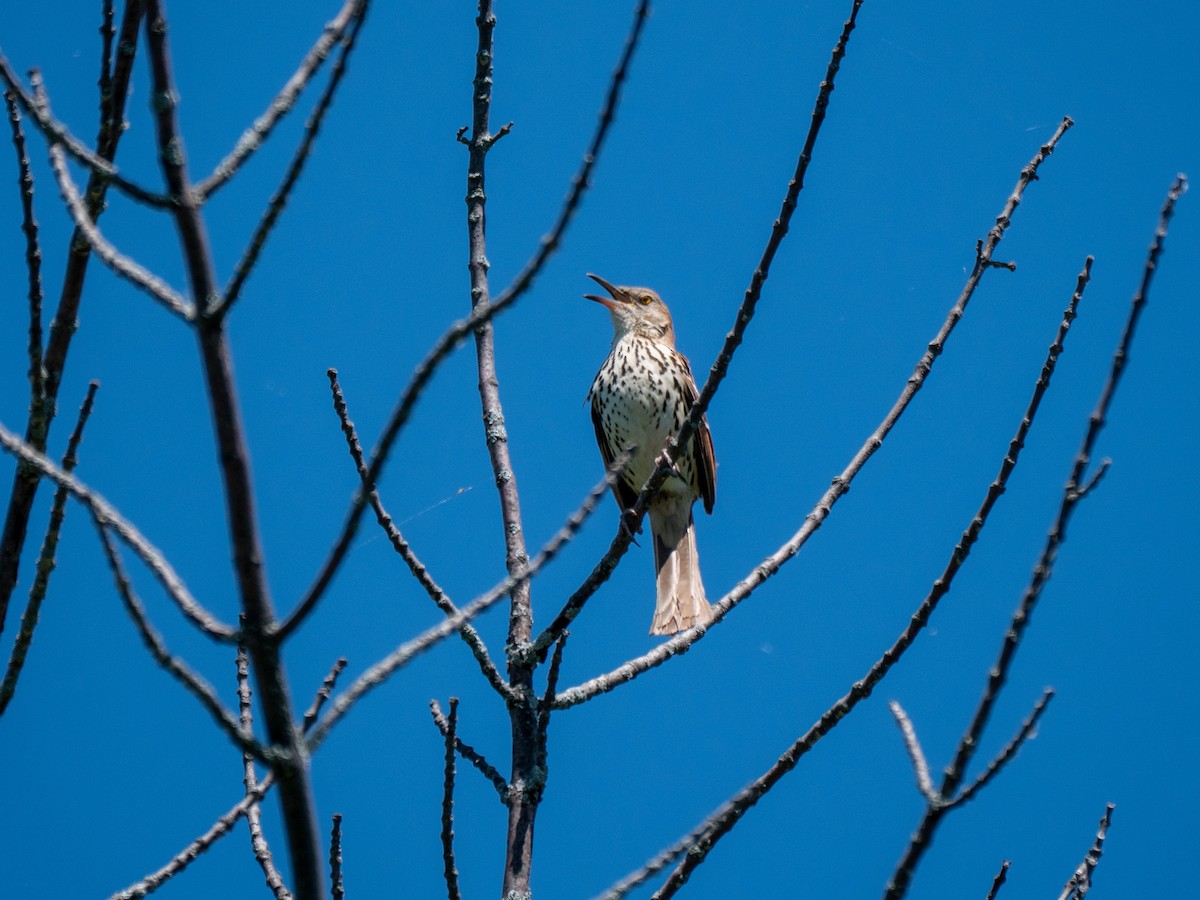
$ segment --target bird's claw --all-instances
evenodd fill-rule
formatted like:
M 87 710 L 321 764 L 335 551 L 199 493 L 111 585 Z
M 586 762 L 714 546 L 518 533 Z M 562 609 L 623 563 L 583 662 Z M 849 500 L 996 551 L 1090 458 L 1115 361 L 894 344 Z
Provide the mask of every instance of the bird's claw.
M 638 518 L 632 509 L 624 509 L 620 517 L 619 532 L 625 534 L 633 544 L 640 547 L 635 534 L 641 531 L 641 524 Z

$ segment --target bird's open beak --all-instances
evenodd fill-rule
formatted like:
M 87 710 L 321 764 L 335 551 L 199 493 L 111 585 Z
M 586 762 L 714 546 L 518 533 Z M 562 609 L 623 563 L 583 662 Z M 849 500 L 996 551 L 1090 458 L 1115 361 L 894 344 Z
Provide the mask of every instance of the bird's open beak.
M 589 273 L 586 275 L 602 286 L 612 297 L 605 297 L 589 294 L 583 295 L 585 299 L 593 300 L 612 310 L 618 309 L 620 305 L 631 303 L 630 299 L 621 289 L 595 274 Z

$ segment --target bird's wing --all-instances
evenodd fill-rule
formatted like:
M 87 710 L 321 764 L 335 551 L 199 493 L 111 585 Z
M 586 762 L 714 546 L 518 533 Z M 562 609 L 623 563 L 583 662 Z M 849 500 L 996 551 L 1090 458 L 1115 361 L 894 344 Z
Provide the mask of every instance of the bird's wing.
M 711 515 L 715 500 L 716 465 L 712 438 L 706 417 L 702 417 L 696 432 L 691 441 L 689 449 L 692 459 L 696 482 L 691 486 L 703 500 L 706 512 Z M 687 377 L 686 381 L 687 405 L 689 409 L 700 395 L 686 357 L 679 353 Z

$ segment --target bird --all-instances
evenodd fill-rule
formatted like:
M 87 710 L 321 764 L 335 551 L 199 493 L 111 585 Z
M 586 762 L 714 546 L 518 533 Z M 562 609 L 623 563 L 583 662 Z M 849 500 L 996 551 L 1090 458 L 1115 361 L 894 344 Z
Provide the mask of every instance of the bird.
M 620 454 L 632 448 L 632 455 L 612 486 L 613 493 L 623 512 L 633 507 L 668 440 L 677 434 L 699 393 L 687 359 L 676 348 L 672 317 L 661 297 L 650 288 L 615 285 L 590 272 L 587 276 L 603 287 L 609 296 L 583 295 L 608 309 L 614 328 L 612 347 L 593 380 L 588 395 L 597 443 L 606 466 L 611 466 Z M 713 614 L 701 580 L 692 506 L 700 498 L 711 515 L 715 498 L 716 464 L 708 421 L 702 418 L 691 440 L 648 509 L 656 572 L 656 603 L 650 635 L 671 635 L 711 621 Z

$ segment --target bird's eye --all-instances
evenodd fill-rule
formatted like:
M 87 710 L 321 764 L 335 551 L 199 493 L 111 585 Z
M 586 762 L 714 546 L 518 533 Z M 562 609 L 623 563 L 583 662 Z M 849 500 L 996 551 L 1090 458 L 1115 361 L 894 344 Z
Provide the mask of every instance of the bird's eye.
M 639 302 L 643 305 L 649 305 L 653 299 L 651 295 L 647 294 L 639 295 Z

